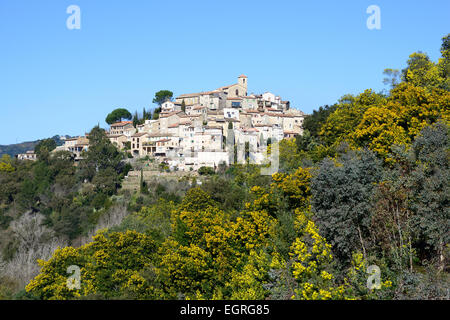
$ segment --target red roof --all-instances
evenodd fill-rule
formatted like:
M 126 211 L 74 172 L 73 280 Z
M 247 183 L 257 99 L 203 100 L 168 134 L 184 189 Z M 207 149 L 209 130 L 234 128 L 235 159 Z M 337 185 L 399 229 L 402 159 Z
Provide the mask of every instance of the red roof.
M 109 126 L 113 127 L 118 126 L 123 126 L 127 124 L 131 124 L 134 122 L 130 121 L 123 121 L 115 123 L 114 123 Z

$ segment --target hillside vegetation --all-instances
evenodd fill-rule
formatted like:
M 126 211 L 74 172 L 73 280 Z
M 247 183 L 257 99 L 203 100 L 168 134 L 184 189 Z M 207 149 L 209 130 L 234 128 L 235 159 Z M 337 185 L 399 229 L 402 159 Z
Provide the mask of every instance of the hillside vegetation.
M 37 140 L 35 141 L 24 142 L 20 143 L 7 145 L 0 145 L 0 156 L 1 158 L 4 154 L 11 156 L 9 157 L 13 157 L 18 154 L 25 153 L 28 151 L 34 150 L 34 149 L 42 140 Z M 63 144 L 63 141 L 60 136 L 57 135 L 49 139 L 53 139 L 58 146 Z

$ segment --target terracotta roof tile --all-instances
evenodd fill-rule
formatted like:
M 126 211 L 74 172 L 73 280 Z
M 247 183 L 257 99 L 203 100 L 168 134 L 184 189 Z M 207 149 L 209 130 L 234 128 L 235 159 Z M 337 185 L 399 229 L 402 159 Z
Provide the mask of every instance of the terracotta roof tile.
M 120 122 L 114 123 L 110 125 L 110 127 L 123 126 L 128 124 L 132 124 L 134 122 L 130 121 L 122 121 Z

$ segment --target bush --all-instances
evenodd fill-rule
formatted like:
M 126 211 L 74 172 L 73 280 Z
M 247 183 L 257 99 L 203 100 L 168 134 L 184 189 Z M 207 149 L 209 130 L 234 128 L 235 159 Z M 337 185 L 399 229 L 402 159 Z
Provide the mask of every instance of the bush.
M 198 173 L 201 175 L 211 175 L 215 174 L 215 172 L 214 168 L 202 166 L 202 167 L 199 168 Z

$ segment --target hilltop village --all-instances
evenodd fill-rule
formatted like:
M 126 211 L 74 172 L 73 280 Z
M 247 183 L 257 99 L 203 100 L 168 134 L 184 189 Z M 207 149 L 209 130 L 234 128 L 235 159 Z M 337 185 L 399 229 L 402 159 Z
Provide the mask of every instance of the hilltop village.
M 290 107 L 290 103 L 269 92 L 261 94 L 248 94 L 248 78 L 244 74 L 237 78 L 237 83 L 205 92 L 185 94 L 161 103 L 161 111 L 157 120 L 147 120 L 142 124 L 134 127 L 132 121 L 121 121 L 110 125 L 107 138 L 120 149 L 128 151 L 135 159 L 148 156 L 167 163 L 169 167 L 184 171 L 197 170 L 201 167 L 216 167 L 221 163 L 228 164 L 233 161 L 234 151 L 238 154 L 238 160 L 258 164 L 262 163 L 266 155 L 267 144 L 284 139 L 289 139 L 301 134 L 305 113 Z M 72 152 L 77 160 L 81 159 L 83 151 L 88 149 L 89 141 L 87 136 L 66 139 L 64 144 L 53 151 L 65 150 Z M 17 157 L 30 158 L 26 154 Z M 245 152 L 246 156 L 241 156 Z

